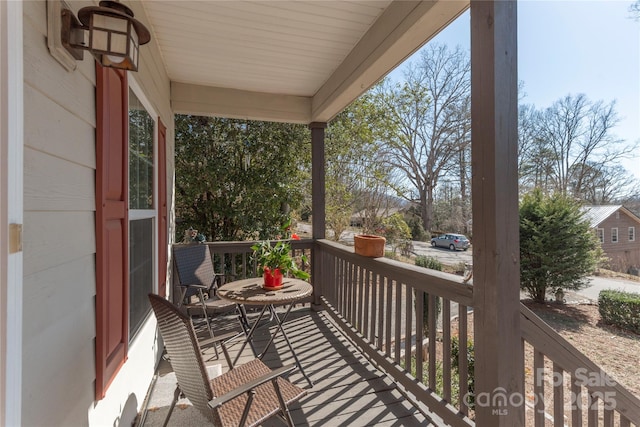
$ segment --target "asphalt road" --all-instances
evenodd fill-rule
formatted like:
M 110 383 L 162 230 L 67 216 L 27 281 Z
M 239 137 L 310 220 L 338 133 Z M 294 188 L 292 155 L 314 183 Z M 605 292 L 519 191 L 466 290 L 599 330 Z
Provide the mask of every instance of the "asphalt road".
M 583 289 L 576 292 L 573 291 L 567 294 L 572 296 L 572 299 L 579 300 L 586 299 L 597 301 L 600 291 L 607 289 L 621 290 L 627 292 L 640 293 L 640 281 L 636 281 L 627 279 L 596 276 L 589 277 L 589 285 Z M 461 262 L 472 264 L 472 254 L 473 246 L 466 251 L 451 251 L 445 248 L 434 248 L 427 242 L 413 241 L 415 255 L 422 255 L 434 257 L 444 264 L 451 265 L 455 265 Z M 349 245 L 353 245 L 353 237 L 354 233 L 351 231 L 345 231 L 341 236 L 340 242 Z M 298 223 L 298 228 L 302 231 L 311 231 L 310 224 Z M 387 245 L 388 250 L 392 249 Z
M 626 292 L 640 293 L 640 281 L 636 281 L 627 279 L 596 276 L 598 277 L 593 276 L 589 278 L 590 283 L 588 287 L 575 292 L 575 293 L 591 300 L 597 301 L 600 291 L 609 289 L 616 290 L 620 290 Z

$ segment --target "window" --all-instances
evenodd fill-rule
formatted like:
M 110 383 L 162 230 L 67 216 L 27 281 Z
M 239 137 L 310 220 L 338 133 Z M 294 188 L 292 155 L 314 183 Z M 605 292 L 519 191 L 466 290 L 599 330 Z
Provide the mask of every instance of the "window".
M 597 228 L 596 233 L 596 235 L 600 243 L 604 243 L 604 229 L 602 228 Z
M 618 241 L 618 228 L 612 228 L 611 231 L 611 242 L 613 243 L 617 243 Z
M 635 241 L 635 226 L 634 228 L 633 226 L 628 228 L 628 240 L 631 242 Z
M 142 325 L 150 312 L 150 306 L 147 294 L 155 291 L 155 262 L 156 246 L 155 235 L 157 227 L 156 222 L 155 177 L 156 166 L 155 155 L 155 121 L 133 89 L 134 85 L 130 85 L 129 94 L 129 148 L 128 153 L 129 163 L 129 340 L 130 342 Z

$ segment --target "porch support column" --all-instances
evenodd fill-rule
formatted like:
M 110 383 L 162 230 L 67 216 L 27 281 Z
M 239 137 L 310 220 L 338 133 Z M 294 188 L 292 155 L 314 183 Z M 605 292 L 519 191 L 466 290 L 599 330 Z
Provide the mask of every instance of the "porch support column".
M 325 216 L 326 212 L 325 193 L 325 144 L 324 137 L 327 124 L 323 122 L 313 122 L 309 124 L 311 130 L 312 160 L 312 236 L 314 240 L 325 239 L 326 229 Z M 322 284 L 325 279 L 322 275 L 322 258 L 319 251 L 314 250 L 312 256 L 311 273 L 314 290 L 313 299 L 313 305 L 318 309 L 321 305 L 320 297 L 323 293 L 323 289 Z
M 472 153 L 474 304 L 476 421 L 477 426 L 524 426 L 523 373 L 523 352 L 520 326 L 519 221 L 518 202 L 517 151 L 517 1 L 493 0 L 471 0 L 470 8 L 471 22 L 471 83 Z M 506 401 L 494 398 L 505 393 Z

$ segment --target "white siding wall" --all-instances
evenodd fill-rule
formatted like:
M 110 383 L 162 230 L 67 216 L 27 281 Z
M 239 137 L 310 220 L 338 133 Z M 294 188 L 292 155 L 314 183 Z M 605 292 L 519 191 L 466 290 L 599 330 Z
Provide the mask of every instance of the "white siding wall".
M 75 71 L 67 72 L 48 52 L 46 40 L 46 0 L 24 2 L 24 100 L 25 108 L 24 191 L 24 312 L 22 418 L 22 425 L 129 425 L 143 401 L 157 358 L 152 315 L 148 324 L 130 346 L 129 358 L 102 401 L 94 402 L 95 276 L 95 70 L 93 59 L 87 52 Z M 168 168 L 172 189 L 174 124 L 169 99 L 169 83 L 156 46 L 152 44 L 141 47 L 141 66 L 136 78 L 167 128 Z M 136 17 L 145 21 L 143 10 L 138 4 L 132 4 Z M 70 2 L 74 11 L 93 2 Z

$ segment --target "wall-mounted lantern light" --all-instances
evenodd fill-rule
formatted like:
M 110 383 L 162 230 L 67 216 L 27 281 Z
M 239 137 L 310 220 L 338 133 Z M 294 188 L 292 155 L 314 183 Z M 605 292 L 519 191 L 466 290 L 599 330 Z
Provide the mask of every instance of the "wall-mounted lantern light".
M 63 47 L 77 60 L 83 59 L 83 50 L 88 50 L 102 66 L 134 71 L 138 71 L 139 47 L 150 41 L 150 33 L 144 25 L 134 18 L 133 12 L 126 6 L 117 1 L 102 0 L 98 6 L 85 7 L 79 10 L 77 19 L 67 7 L 62 9 L 61 35 Z M 85 35 L 88 31 L 88 42 L 85 42 Z

